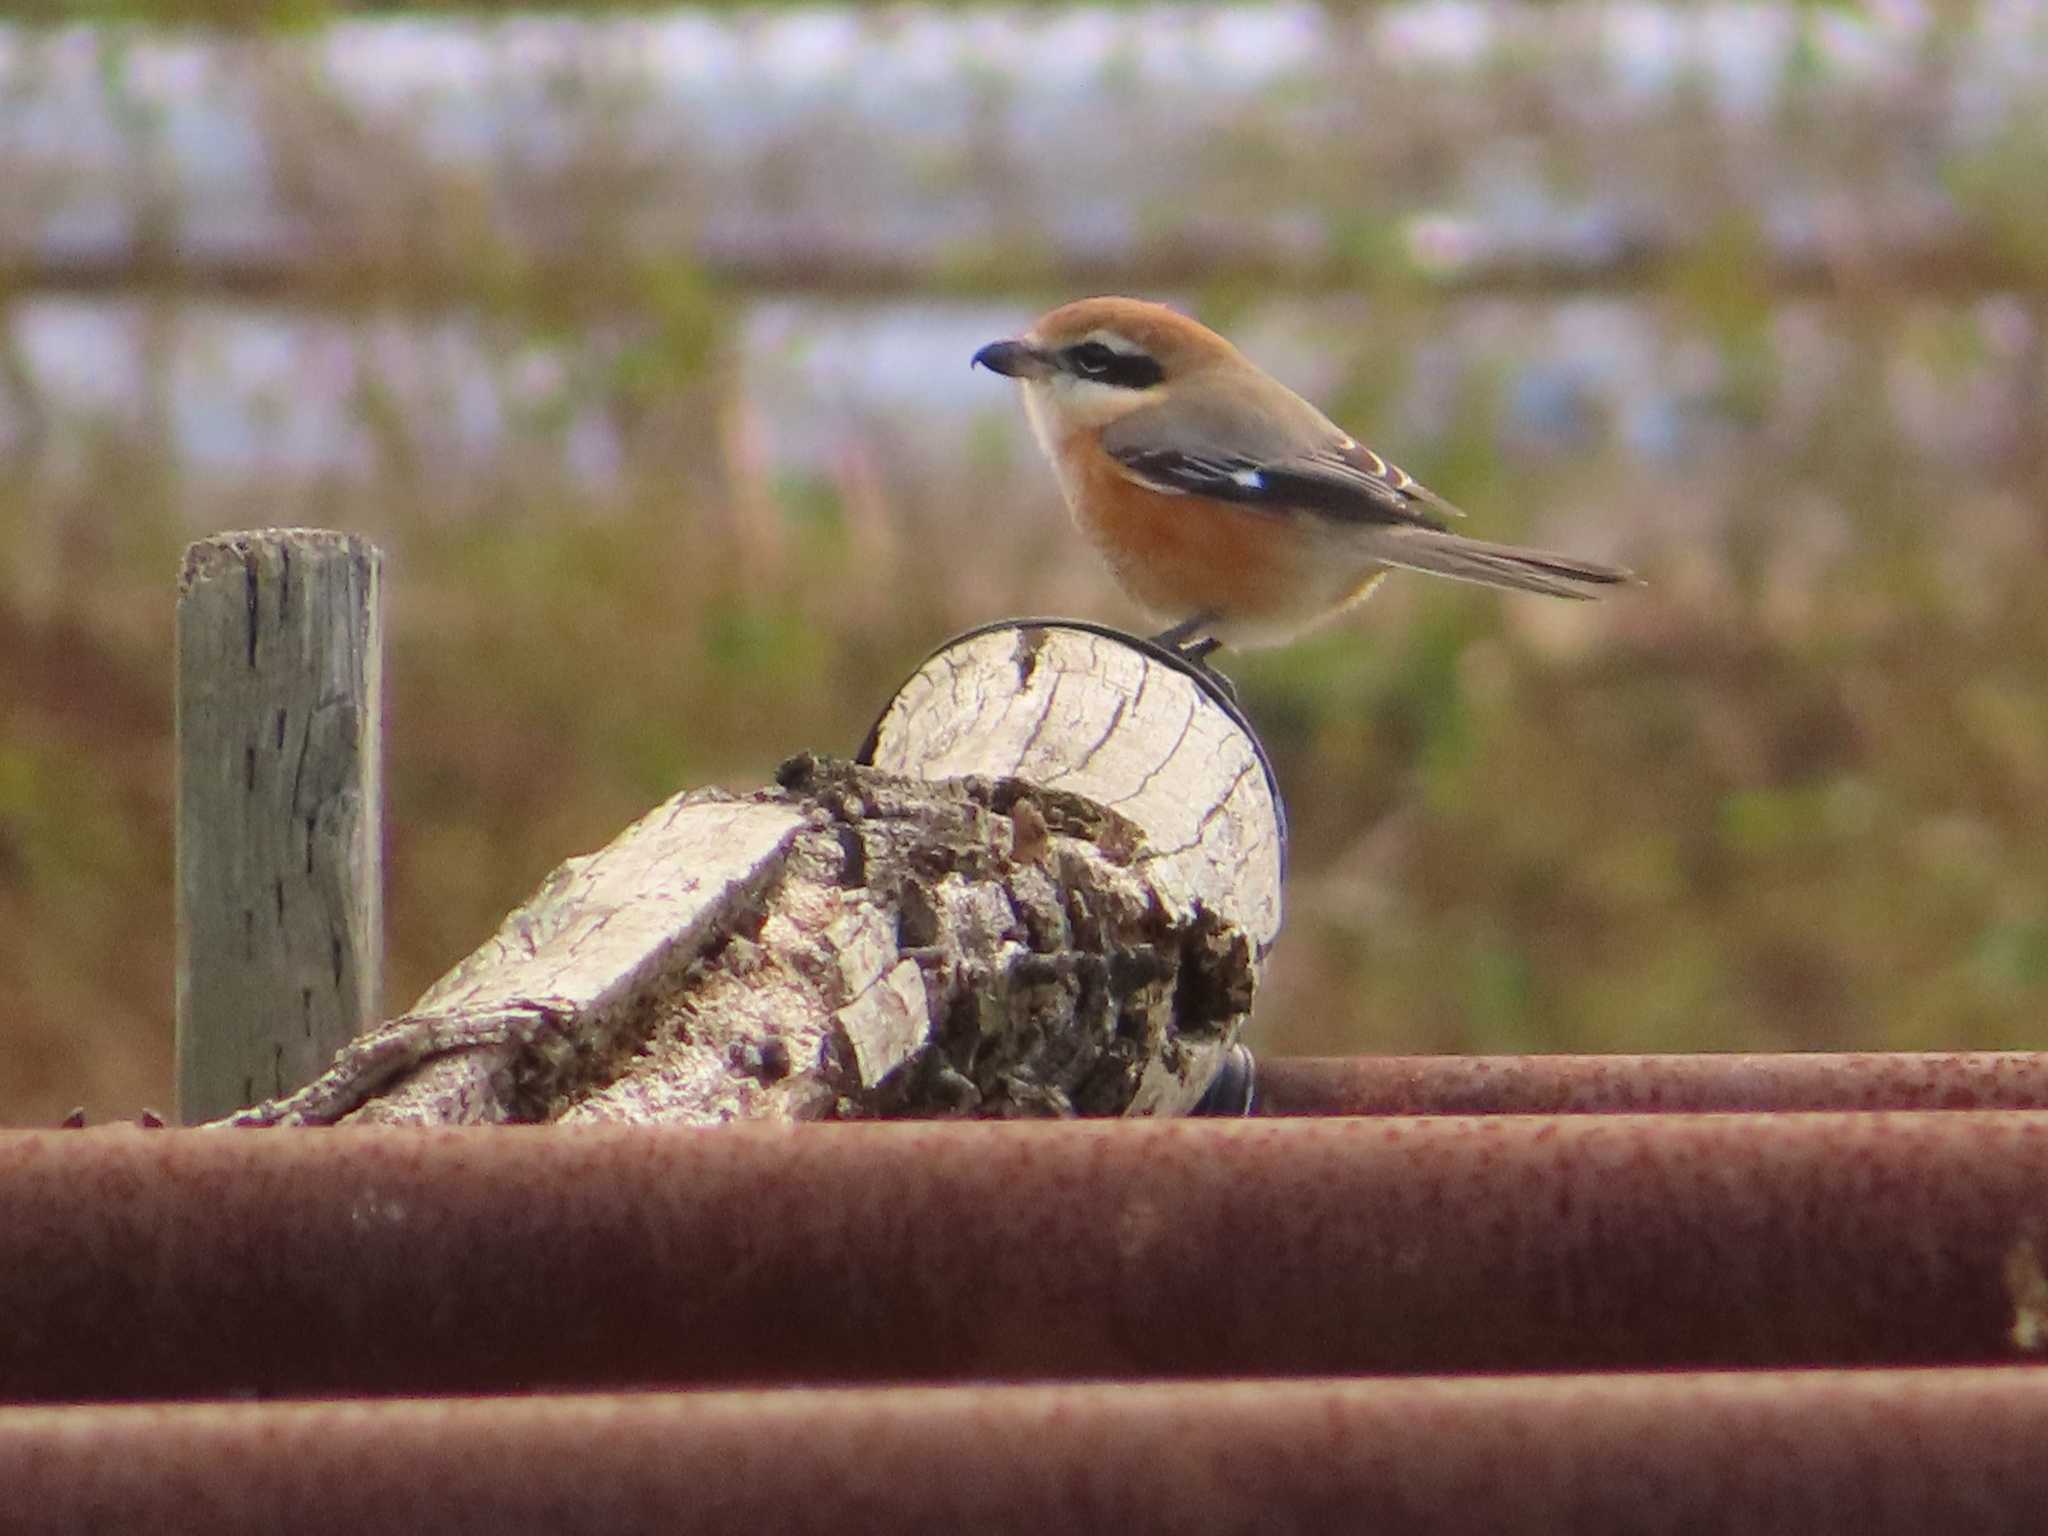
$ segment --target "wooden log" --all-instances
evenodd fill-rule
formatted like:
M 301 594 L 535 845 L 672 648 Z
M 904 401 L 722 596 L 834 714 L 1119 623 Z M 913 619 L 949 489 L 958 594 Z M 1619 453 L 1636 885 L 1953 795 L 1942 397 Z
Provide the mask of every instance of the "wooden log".
M 177 624 L 177 749 L 178 763 L 176 1035 L 178 1114 L 186 1122 L 208 1119 L 307 1083 L 377 1014 L 381 964 L 381 553 L 361 538 L 333 532 L 279 529 L 218 535 L 190 546 L 182 563 Z
M 1211 901 L 1264 948 L 1278 932 L 1285 867 L 1285 811 L 1262 747 L 1215 673 L 1168 665 L 1162 652 L 1104 627 L 1050 620 L 996 624 L 963 637 L 931 657 L 899 692 L 863 747 L 862 758 L 880 767 L 930 780 L 962 775 L 1009 777 L 1098 801 L 1142 829 L 1149 842 L 1140 858 L 1175 906 Z
M 859 764 L 803 756 L 785 764 L 775 786 L 744 797 L 707 789 L 674 797 L 597 854 L 564 864 L 489 942 L 397 1019 L 346 1049 L 329 1073 L 300 1093 L 230 1118 L 236 1124 L 798 1120 L 906 1115 L 1174 1114 L 1193 1107 L 1233 1045 L 1279 922 L 1285 840 L 1280 805 L 1258 745 L 1213 677 L 1110 631 L 1032 622 L 965 636 L 921 666 L 883 715 Z

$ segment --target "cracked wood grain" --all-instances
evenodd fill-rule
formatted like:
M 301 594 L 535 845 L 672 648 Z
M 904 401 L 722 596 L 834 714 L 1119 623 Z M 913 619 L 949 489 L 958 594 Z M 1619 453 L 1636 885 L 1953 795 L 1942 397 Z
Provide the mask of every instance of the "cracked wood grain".
M 177 626 L 177 1092 L 180 1117 L 190 1123 L 308 1082 L 377 1011 L 381 958 L 380 656 L 381 556 L 366 540 L 333 532 L 279 529 L 219 535 L 189 547 L 181 573 Z
M 1022 779 L 1092 799 L 1141 827 L 1147 843 L 1141 861 L 1175 907 L 1201 902 L 1247 933 L 1262 953 L 1279 930 L 1283 868 L 1279 812 L 1253 740 L 1189 678 L 1137 649 L 1091 631 L 1045 626 L 974 634 L 931 659 L 902 691 L 876 733 L 875 766 L 930 779 L 966 774 Z M 950 708 L 932 709 L 926 688 L 949 690 Z

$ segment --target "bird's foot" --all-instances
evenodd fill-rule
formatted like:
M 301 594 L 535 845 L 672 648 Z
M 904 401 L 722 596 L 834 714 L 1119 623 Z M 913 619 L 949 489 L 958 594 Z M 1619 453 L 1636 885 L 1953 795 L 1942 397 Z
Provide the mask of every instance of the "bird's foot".
M 1200 633 L 1216 622 L 1217 614 L 1205 611 L 1196 614 L 1151 637 L 1151 642 L 1171 651 L 1217 685 L 1234 705 L 1237 698 L 1234 684 L 1210 664 L 1208 658 L 1222 646 L 1221 639 Z
M 1175 651 L 1198 661 L 1216 648 L 1221 643 L 1211 636 L 1196 640 L 1197 635 L 1217 622 L 1218 614 L 1204 609 L 1150 637 L 1151 642 Z

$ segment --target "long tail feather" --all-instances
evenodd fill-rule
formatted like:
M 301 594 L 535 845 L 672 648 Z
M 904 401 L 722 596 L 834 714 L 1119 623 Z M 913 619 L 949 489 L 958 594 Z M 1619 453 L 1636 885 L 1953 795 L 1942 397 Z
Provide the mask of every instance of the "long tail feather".
M 1454 534 L 1419 528 L 1387 529 L 1376 545 L 1375 554 L 1388 565 L 1494 587 L 1583 600 L 1599 596 L 1603 588 L 1635 581 L 1633 573 L 1623 568 L 1537 550 L 1470 539 Z

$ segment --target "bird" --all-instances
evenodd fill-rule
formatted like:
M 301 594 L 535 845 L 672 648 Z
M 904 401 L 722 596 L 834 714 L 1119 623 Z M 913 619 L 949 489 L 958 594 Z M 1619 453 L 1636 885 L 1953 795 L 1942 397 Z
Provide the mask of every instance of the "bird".
M 1507 589 L 1582 600 L 1635 579 L 1631 571 L 1610 564 L 1462 536 L 1449 526 L 1464 513 L 1336 425 L 1313 405 L 1259 368 L 1223 336 L 1164 304 L 1112 296 L 1079 299 L 1045 313 L 1023 334 L 980 347 L 971 362 L 1018 381 L 1031 430 L 1051 464 L 1073 520 L 1103 556 L 1124 594 L 1168 626 L 1153 639 L 1200 660 L 1222 644 L 1240 648 L 1283 644 L 1366 598 L 1392 567 Z

